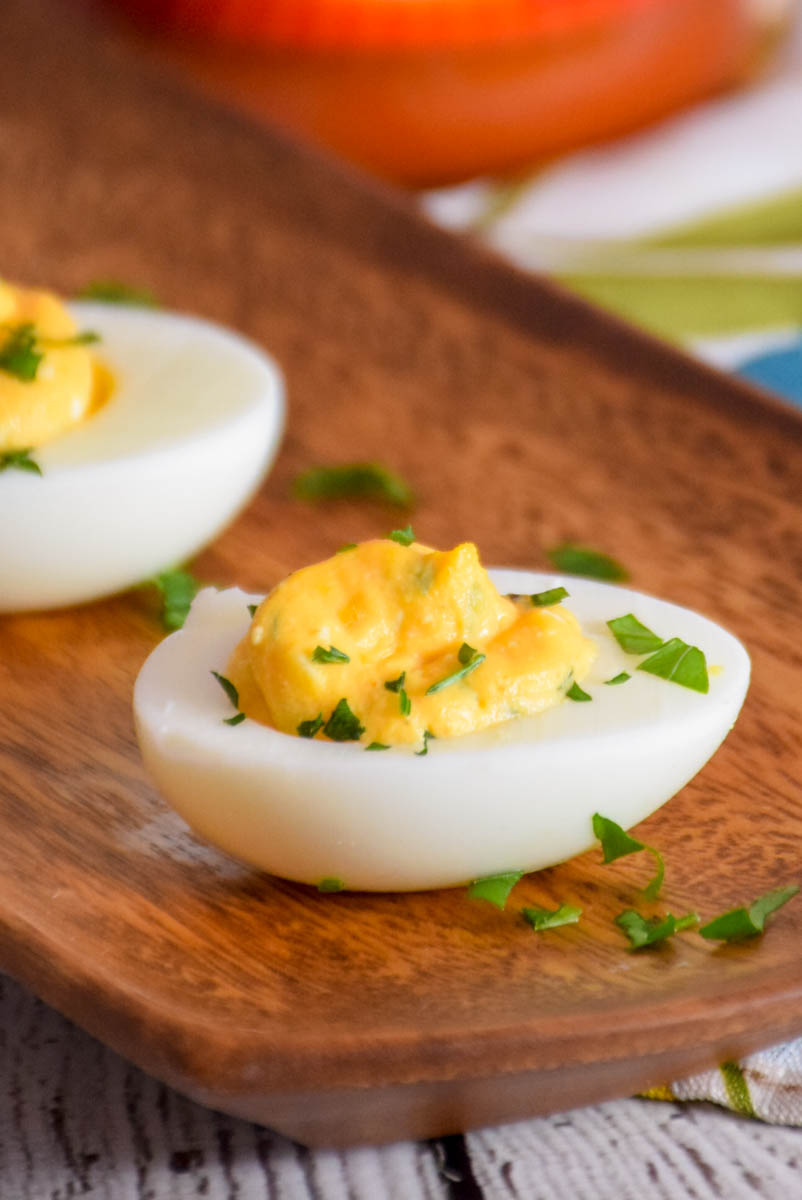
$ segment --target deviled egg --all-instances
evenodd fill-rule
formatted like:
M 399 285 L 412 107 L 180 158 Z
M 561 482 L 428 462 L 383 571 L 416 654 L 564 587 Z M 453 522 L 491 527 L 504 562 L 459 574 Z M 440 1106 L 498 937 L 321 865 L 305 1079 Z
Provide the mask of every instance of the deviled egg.
M 237 335 L 206 321 L 156 310 L 82 302 L 65 306 L 52 295 L 0 284 L 0 505 L 6 517 L 0 524 L 0 612 L 58 607 L 87 601 L 125 589 L 189 557 L 214 538 L 248 501 L 272 462 L 282 429 L 284 407 L 281 374 L 267 354 Z
M 234 589 L 200 592 L 183 629 L 164 640 L 144 664 L 134 690 L 136 725 L 146 766 L 169 802 L 199 834 L 248 864 L 314 886 L 334 879 L 350 890 L 417 890 L 457 885 L 503 871 L 536 870 L 567 859 L 593 845 L 592 814 L 598 810 L 628 829 L 677 793 L 710 758 L 736 719 L 748 686 L 750 661 L 741 643 L 715 623 L 689 610 L 609 584 L 515 570 L 482 571 L 473 547 L 442 553 L 414 544 L 385 551 L 370 542 L 286 579 L 265 598 Z M 347 558 L 355 569 L 349 589 Z

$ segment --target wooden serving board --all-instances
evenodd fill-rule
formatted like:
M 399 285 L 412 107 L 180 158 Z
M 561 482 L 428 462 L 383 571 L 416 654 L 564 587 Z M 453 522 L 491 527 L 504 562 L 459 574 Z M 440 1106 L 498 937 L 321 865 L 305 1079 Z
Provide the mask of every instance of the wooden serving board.
M 401 471 L 417 488 L 416 532 L 435 546 L 474 538 L 488 563 L 544 567 L 544 549 L 568 538 L 605 549 L 631 566 L 634 586 L 700 609 L 743 637 L 754 658 L 754 685 L 735 733 L 701 776 L 643 828 L 667 856 L 666 908 L 709 915 L 801 877 L 802 651 L 801 421 L 798 416 L 423 223 L 403 201 L 179 89 L 85 27 L 70 4 L 32 0 L 0 8 L 0 268 L 7 277 L 50 282 L 69 293 L 91 278 L 115 277 L 150 286 L 167 304 L 217 318 L 264 342 L 285 367 L 290 401 L 288 434 L 276 468 L 249 512 L 196 565 L 201 578 L 258 589 L 349 541 L 387 531 L 397 515 L 366 503 L 306 507 L 288 495 L 296 471 L 321 462 L 379 459 Z M 134 593 L 74 611 L 0 618 L 0 964 L 61 1011 L 152 1073 L 194 1097 L 314 1144 L 429 1135 L 628 1094 L 802 1031 L 802 903 L 791 902 L 757 943 L 715 949 L 692 934 L 651 953 L 629 954 L 612 917 L 639 900 L 644 866 L 631 860 L 603 868 L 597 852 L 523 881 L 505 914 L 458 891 L 411 895 L 323 895 L 240 867 L 192 838 L 142 774 L 129 703 L 137 669 L 160 635 L 151 596 Z M 579 925 L 536 937 L 517 916 L 522 903 L 578 902 L 587 914 Z

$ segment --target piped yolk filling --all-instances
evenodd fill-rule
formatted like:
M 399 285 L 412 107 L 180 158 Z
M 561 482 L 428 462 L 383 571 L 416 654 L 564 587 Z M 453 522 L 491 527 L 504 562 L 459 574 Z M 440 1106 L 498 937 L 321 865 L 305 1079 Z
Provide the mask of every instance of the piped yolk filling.
M 79 331 L 69 311 L 57 297 L 48 292 L 19 288 L 0 280 L 0 453 L 38 447 L 79 425 L 98 410 L 109 396 L 112 386 L 111 376 L 85 345 L 69 343 Z M 35 374 L 30 378 L 12 361 L 4 368 L 3 351 L 16 331 L 29 326 L 35 338 L 34 351 L 42 357 L 35 365 Z
M 535 714 L 561 701 L 572 682 L 584 678 L 596 654 L 595 645 L 583 635 L 576 617 L 562 606 L 535 608 L 527 596 L 516 600 L 500 595 L 480 563 L 476 547 L 468 542 L 444 553 L 416 543 L 407 546 L 385 539 L 370 541 L 291 575 L 266 596 L 228 665 L 228 676 L 238 690 L 240 708 L 251 718 L 293 735 L 301 725 L 322 717 L 318 737 L 338 704 L 343 698 L 363 729 L 359 741 L 392 746 L 422 742 L 425 732 L 439 739 L 461 736 L 516 717 Z

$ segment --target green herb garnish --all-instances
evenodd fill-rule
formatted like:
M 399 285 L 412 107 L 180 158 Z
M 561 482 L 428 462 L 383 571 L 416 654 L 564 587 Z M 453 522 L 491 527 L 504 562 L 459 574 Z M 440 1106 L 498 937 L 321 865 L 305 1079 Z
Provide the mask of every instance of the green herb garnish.
M 642 654 L 649 653 L 658 649 L 663 645 L 663 640 L 639 621 L 632 613 L 606 622 L 617 642 L 626 653 L 635 654 Z
M 546 552 L 550 560 L 559 570 L 570 574 L 612 581 L 622 581 L 629 578 L 629 573 L 623 566 L 609 556 L 589 548 L 569 543 L 564 543 Z
M 601 843 L 604 865 L 639 851 L 645 851 L 654 857 L 657 867 L 656 874 L 643 891 L 650 899 L 657 899 L 664 879 L 665 867 L 662 856 L 656 849 L 633 838 L 617 823 L 595 812 L 592 819 L 593 833 Z
M 579 702 L 591 701 L 592 699 L 591 695 L 586 692 L 574 681 L 570 687 L 565 693 L 566 698 Z
M 41 467 L 31 456 L 32 448 L 9 451 L 0 454 L 0 473 L 9 469 L 15 469 L 42 475 Z
M 699 930 L 700 935 L 708 939 L 726 941 L 740 941 L 757 935 L 763 932 L 766 918 L 790 900 L 800 889 L 796 884 L 771 891 L 762 896 L 747 907 L 742 907 L 731 910 L 711 920 Z
M 328 877 L 321 880 L 317 886 L 318 891 L 322 893 L 336 893 L 345 890 L 345 884 L 340 878 L 334 877 Z
M 395 680 L 385 682 L 384 686 L 386 690 L 396 693 L 399 693 L 402 689 L 405 681 L 406 673 L 405 671 Z
M 645 918 L 635 910 L 625 910 L 616 917 L 615 921 L 622 929 L 631 943 L 631 949 L 635 950 L 661 942 L 677 933 L 696 925 L 699 919 L 697 914 L 692 912 L 676 919 L 670 912 L 664 917 Z
M 34 324 L 30 322 L 23 322 L 17 325 L 5 327 L 6 337 L 0 344 L 0 369 L 23 382 L 31 382 L 35 380 L 40 362 L 44 356 L 43 352 L 37 349 L 37 336 Z
M 453 672 L 432 684 L 426 691 L 426 695 L 434 694 L 446 687 L 464 678 L 482 664 L 485 660 L 486 656 L 464 642 L 458 653 L 458 660 L 462 665 L 457 671 Z
M 406 717 L 410 715 L 411 709 L 411 701 L 405 689 L 401 688 L 399 692 L 399 701 L 401 714 Z
M 396 529 L 391 531 L 387 534 L 387 538 L 405 547 L 410 546 L 415 540 L 415 535 L 410 524 L 405 529 Z
M 311 656 L 313 662 L 327 664 L 333 664 L 350 663 L 350 657 L 332 645 L 330 645 L 327 651 L 322 645 L 317 645 Z
M 679 638 L 673 638 L 666 642 L 653 654 L 638 665 L 637 669 L 644 671 L 702 693 L 709 692 L 709 680 L 704 653 L 697 647 L 689 645 Z
M 241 711 L 229 718 L 224 719 L 224 723 L 231 726 L 235 726 L 241 724 L 246 718 L 246 714 Z
M 563 904 L 553 911 L 540 907 L 525 907 L 521 909 L 522 915 L 535 931 L 540 931 L 578 922 L 583 910 L 579 907 Z
M 622 684 L 631 678 L 631 676 L 627 671 L 622 671 L 610 679 L 603 681 L 609 686 Z
M 381 743 L 377 741 L 374 741 L 365 747 L 365 751 L 380 751 L 387 750 L 391 748 L 389 745 Z
M 229 679 L 212 669 L 211 673 L 217 681 L 226 694 L 231 703 L 235 708 L 239 708 L 239 701 L 238 690 Z
M 434 739 L 436 740 L 436 736 L 430 730 L 426 729 L 423 734 L 423 742 L 422 749 L 416 752 L 415 751 L 416 756 L 426 756 L 428 753 L 428 744 L 429 740 Z
M 523 875 L 523 871 L 518 870 L 498 874 L 481 878 L 474 881 L 468 886 L 468 893 L 471 898 L 485 900 L 500 909 L 504 909 L 511 891 Z
M 247 607 L 251 618 L 253 618 L 259 606 L 258 604 L 249 604 Z
M 159 304 L 155 297 L 149 290 L 129 285 L 119 281 L 111 280 L 97 280 L 86 284 L 77 294 L 75 298 L 100 302 L 134 306 L 157 308 Z
M 530 599 L 534 607 L 543 607 L 555 605 L 569 596 L 568 590 L 563 587 L 557 587 L 530 595 Z
M 345 553 L 357 549 L 357 543 L 346 543 L 339 548 L 335 553 L 340 554 Z
M 358 463 L 310 469 L 298 476 L 293 483 L 293 494 L 298 500 L 315 501 L 349 498 L 365 498 L 382 500 L 400 507 L 409 508 L 414 504 L 414 495 L 411 489 L 399 475 L 375 463 Z
M 351 710 L 346 699 L 342 698 L 335 707 L 323 729 L 324 735 L 334 741 L 358 741 L 364 731 L 364 727 Z
M 322 714 L 320 712 L 316 718 L 301 722 L 297 727 L 297 732 L 300 737 L 307 738 L 314 738 L 317 733 L 324 725 Z
M 161 621 L 164 628 L 169 631 L 180 629 L 184 624 L 193 600 L 201 585 L 193 575 L 182 569 L 178 568 L 162 572 L 146 582 L 159 590 L 162 601 Z

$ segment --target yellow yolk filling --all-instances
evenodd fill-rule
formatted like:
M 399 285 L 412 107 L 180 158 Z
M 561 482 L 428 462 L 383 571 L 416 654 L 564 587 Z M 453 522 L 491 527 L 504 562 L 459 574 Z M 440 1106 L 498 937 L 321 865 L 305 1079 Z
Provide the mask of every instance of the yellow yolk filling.
M 235 650 L 226 670 L 239 695 L 240 707 L 249 717 L 294 735 L 301 723 L 328 718 L 343 698 L 364 728 L 360 741 L 392 745 L 421 742 L 425 731 L 440 739 L 464 735 L 518 716 L 535 714 L 561 701 L 572 680 L 582 680 L 596 655 L 594 644 L 582 634 L 576 617 L 560 605 L 537 609 L 526 596 L 516 602 L 499 594 L 480 563 L 476 547 L 468 542 L 443 553 L 415 543 L 407 547 L 387 539 L 370 541 L 293 574 L 276 587 L 259 606 L 248 633 Z M 432 692 L 432 685 L 461 670 L 469 659 L 463 643 L 486 658 L 462 677 Z M 346 654 L 348 662 L 316 662 L 313 657 L 317 647 Z M 392 691 L 385 686 L 403 675 L 405 680 Z
M 79 332 L 71 315 L 59 299 L 48 292 L 17 288 L 0 280 L 0 453 L 37 447 L 81 423 L 104 402 L 110 389 L 110 377 L 85 346 L 51 344 L 70 340 Z M 8 339 L 21 325 L 32 325 L 36 338 L 36 352 L 43 355 L 33 379 L 22 379 L 2 366 L 2 351 Z

